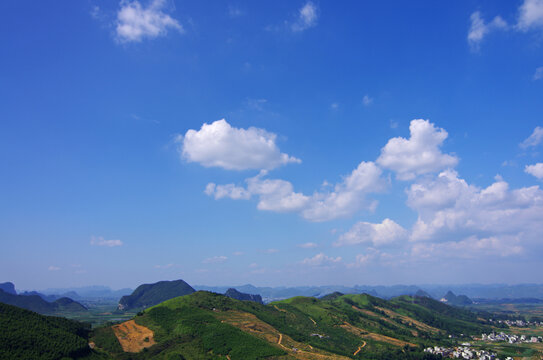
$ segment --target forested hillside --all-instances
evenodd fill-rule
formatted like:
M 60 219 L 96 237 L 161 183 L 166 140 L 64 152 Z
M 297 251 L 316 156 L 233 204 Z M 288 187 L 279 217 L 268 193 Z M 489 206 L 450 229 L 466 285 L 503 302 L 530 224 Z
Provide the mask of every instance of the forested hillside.
M 0 359 L 35 360 L 53 360 L 65 358 L 83 358 L 92 355 L 87 339 L 90 326 L 74 321 L 58 317 L 44 316 L 31 311 L 0 303 Z

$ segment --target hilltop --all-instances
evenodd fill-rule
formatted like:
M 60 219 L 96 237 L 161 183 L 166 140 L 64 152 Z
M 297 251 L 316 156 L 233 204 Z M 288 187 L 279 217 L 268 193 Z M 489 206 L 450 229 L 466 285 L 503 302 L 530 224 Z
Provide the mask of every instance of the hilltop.
M 131 295 L 127 295 L 122 297 L 119 302 L 119 310 L 125 310 L 146 308 L 160 303 L 169 299 L 193 293 L 195 290 L 183 280 L 176 280 L 174 281 L 162 281 L 151 284 L 144 284 L 137 287 Z
M 199 291 L 192 294 L 171 299 L 143 311 L 131 321 L 122 324 L 97 329 L 91 339 L 100 350 L 115 358 L 122 359 L 126 352 L 138 352 L 138 359 L 181 359 L 186 358 L 247 360 L 260 358 L 335 359 L 363 358 L 368 359 L 434 359 L 433 355 L 423 353 L 422 349 L 453 334 L 477 334 L 491 330 L 486 321 L 471 311 L 452 307 L 427 297 L 403 296 L 389 300 L 385 300 L 365 294 L 334 295 L 323 299 L 308 297 L 296 297 L 264 305 L 254 302 L 236 300 L 223 295 L 204 291 Z
M 263 303 L 262 298 L 260 295 L 248 294 L 240 292 L 233 288 L 229 288 L 225 293 L 225 296 L 235 299 L 245 301 L 253 301 L 261 304 Z

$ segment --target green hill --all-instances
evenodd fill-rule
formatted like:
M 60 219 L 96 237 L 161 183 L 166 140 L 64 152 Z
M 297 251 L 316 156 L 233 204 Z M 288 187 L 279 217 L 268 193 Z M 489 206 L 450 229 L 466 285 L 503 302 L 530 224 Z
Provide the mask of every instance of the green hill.
M 6 304 L 0 303 L 0 359 L 37 360 L 50 360 L 72 358 L 90 358 L 92 354 L 87 342 L 87 338 L 90 326 L 74 321 L 57 317 L 44 316 L 30 311 Z
M 174 298 L 147 309 L 129 322 L 118 325 L 96 329 L 92 338 L 98 348 L 117 359 L 224 359 L 227 355 L 231 360 L 242 359 L 282 358 L 317 359 L 348 359 L 353 358 L 376 359 L 434 359 L 433 355 L 422 353 L 423 347 L 443 344 L 450 334 L 477 334 L 490 331 L 490 327 L 474 313 L 467 310 L 452 307 L 429 298 L 403 296 L 386 301 L 366 294 L 354 295 L 337 294 L 321 299 L 306 297 L 295 297 L 265 305 L 254 302 L 240 301 L 218 294 L 202 291 L 188 295 Z
M 183 280 L 177 280 L 175 281 L 162 281 L 151 284 L 144 284 L 135 289 L 131 295 L 123 296 L 119 302 L 119 310 L 139 309 L 146 308 L 176 297 L 190 294 L 196 291 Z

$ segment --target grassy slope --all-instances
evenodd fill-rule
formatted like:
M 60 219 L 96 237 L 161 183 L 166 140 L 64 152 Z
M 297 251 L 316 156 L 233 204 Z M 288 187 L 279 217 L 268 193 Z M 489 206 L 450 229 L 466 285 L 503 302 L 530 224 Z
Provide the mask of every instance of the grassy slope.
M 289 358 L 293 356 L 303 359 L 302 353 L 292 353 L 292 346 L 308 354 L 317 352 L 322 359 L 331 354 L 350 358 L 359 347 L 364 346 L 356 357 L 367 359 L 413 359 L 432 358 L 420 352 L 426 346 L 434 345 L 449 333 L 480 333 L 490 329 L 479 321 L 475 315 L 465 310 L 453 308 L 430 299 L 407 297 L 401 297 L 388 301 L 366 295 L 344 295 L 320 299 L 305 297 L 296 297 L 266 305 L 240 301 L 209 292 L 197 292 L 190 295 L 174 298 L 148 309 L 141 315 L 135 318 L 135 322 L 152 330 L 157 344 L 135 355 L 123 354 L 111 331 L 98 329 L 94 339 L 99 347 L 106 349 L 118 359 L 168 359 L 176 354 L 187 358 L 224 359 L 228 354 L 232 359 Z M 281 345 L 277 344 L 279 335 L 285 340 Z

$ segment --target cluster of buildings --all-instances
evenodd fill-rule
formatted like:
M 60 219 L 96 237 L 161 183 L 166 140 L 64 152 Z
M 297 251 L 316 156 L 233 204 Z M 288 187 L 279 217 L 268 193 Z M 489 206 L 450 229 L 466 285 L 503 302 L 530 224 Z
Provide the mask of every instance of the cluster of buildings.
M 452 348 L 448 348 L 435 346 L 424 349 L 424 353 L 425 352 L 437 355 L 441 355 L 442 357 L 464 359 L 491 360 L 500 360 L 495 353 L 490 352 L 485 350 L 477 350 L 470 347 L 470 344 L 465 343 L 461 346 Z M 504 360 L 512 360 L 514 358 L 508 357 Z
M 502 341 L 507 342 L 511 344 L 518 343 L 534 343 L 543 342 L 543 339 L 540 335 L 539 337 L 531 336 L 531 337 L 523 335 L 506 334 L 502 332 L 496 334 L 495 332 L 488 334 L 482 334 L 481 340 L 486 341 Z
M 543 327 L 543 321 L 541 322 L 534 321 L 516 320 L 497 320 L 489 319 L 489 322 L 494 323 L 501 324 L 505 324 L 511 327 L 511 326 L 522 327 Z

